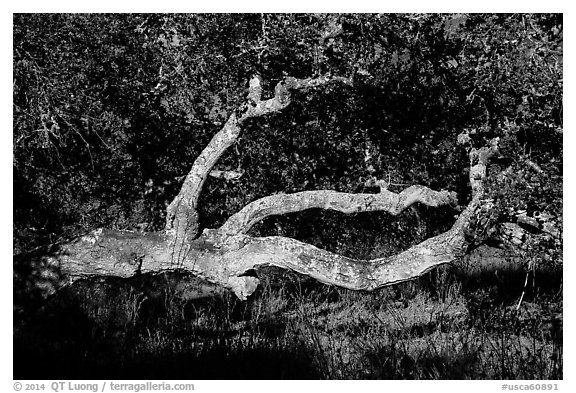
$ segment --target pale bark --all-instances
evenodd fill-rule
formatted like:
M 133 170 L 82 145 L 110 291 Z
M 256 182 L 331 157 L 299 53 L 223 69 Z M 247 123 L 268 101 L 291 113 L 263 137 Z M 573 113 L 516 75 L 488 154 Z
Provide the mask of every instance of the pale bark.
M 277 236 L 265 237 L 253 237 L 242 235 L 227 237 L 225 242 L 216 242 L 209 232 L 194 241 L 190 250 L 182 260 L 178 270 L 188 271 L 199 277 L 232 290 L 241 299 L 246 299 L 256 288 L 258 281 L 256 277 L 244 276 L 247 272 L 260 266 L 272 265 L 293 270 L 312 277 L 323 283 L 359 290 L 371 290 L 417 277 L 438 264 L 453 262 L 464 250 L 465 242 L 463 235 L 457 230 L 452 230 L 428 240 L 395 256 L 375 259 L 367 261 L 345 257 L 290 238 Z M 174 269 L 170 240 L 165 234 L 102 230 L 98 230 L 72 242 L 55 247 L 50 251 L 34 257 L 22 259 L 26 266 L 15 265 L 16 280 L 39 297 L 45 298 L 63 286 L 83 278 L 101 276 L 110 276 L 128 278 L 138 274 L 157 273 Z M 19 276 L 23 271 L 27 274 Z
M 272 265 L 296 271 L 328 284 L 356 290 L 372 290 L 418 277 L 438 265 L 456 261 L 474 244 L 486 238 L 496 223 L 491 211 L 493 202 L 485 197 L 484 184 L 488 162 L 498 149 L 498 139 L 491 140 L 490 146 L 479 149 L 472 148 L 470 136 L 462 133 L 457 141 L 468 149 L 470 161 L 471 200 L 448 231 L 428 239 L 396 255 L 368 260 L 355 259 L 336 254 L 293 239 L 279 236 L 253 237 L 246 234 L 254 224 L 268 216 L 295 212 L 313 208 L 331 209 L 348 214 L 360 212 L 383 211 L 396 215 L 416 202 L 431 206 L 456 205 L 456 194 L 449 191 L 435 191 L 423 186 L 412 186 L 397 194 L 382 188 L 377 194 L 353 194 L 324 190 L 274 195 L 254 201 L 233 216 L 219 229 L 200 229 L 197 210 L 198 198 L 206 178 L 223 152 L 236 141 L 240 133 L 240 126 L 248 118 L 279 111 L 290 103 L 290 90 L 316 87 L 332 81 L 350 83 L 347 78 L 327 77 L 304 79 L 287 78 L 276 86 L 274 98 L 261 101 L 262 90 L 259 77 L 253 77 L 250 83 L 247 106 L 239 119 L 233 114 L 196 160 L 186 178 L 180 191 L 168 208 L 166 230 L 160 233 L 138 233 L 123 231 L 99 230 L 68 243 L 55 246 L 43 252 L 15 258 L 15 281 L 18 287 L 42 299 L 62 287 L 81 278 L 97 276 L 131 277 L 135 275 L 181 269 L 231 290 L 241 299 L 246 299 L 257 287 L 259 279 L 246 275 L 258 266 Z
M 239 171 L 223 170 L 213 170 L 208 174 L 212 177 L 220 179 L 229 180 L 237 180 L 241 178 L 243 174 L 244 173 Z
M 325 190 L 299 192 L 291 194 L 277 194 L 262 198 L 249 204 L 239 212 L 230 217 L 220 230 L 225 233 L 231 235 L 241 233 L 245 234 L 258 222 L 269 216 L 291 213 L 313 208 L 319 208 L 333 210 L 348 214 L 364 212 L 384 211 L 396 216 L 415 203 L 419 202 L 429 206 L 436 207 L 449 204 L 457 205 L 457 197 L 455 193 L 447 191 L 435 191 L 423 186 L 412 186 L 398 194 L 382 189 L 378 194 L 355 194 Z
M 167 209 L 166 226 L 166 230 L 171 231 L 184 239 L 191 240 L 197 237 L 200 229 L 198 219 L 197 205 L 199 196 L 205 181 L 212 168 L 226 149 L 234 143 L 239 135 L 241 130 L 235 115 L 233 113 L 224 126 L 213 138 L 195 161 L 183 184 L 179 193 L 170 204 Z
M 201 236 L 188 242 L 186 251 L 178 256 L 179 264 L 174 266 L 174 232 L 140 233 L 100 229 L 69 243 L 58 246 L 36 257 L 22 259 L 26 264 L 15 269 L 16 280 L 43 299 L 62 286 L 81 278 L 96 276 L 130 277 L 139 274 L 156 273 L 177 268 L 232 290 L 241 299 L 246 299 L 258 286 L 257 278 L 244 275 L 258 266 L 272 265 L 293 270 L 328 284 L 356 290 L 372 290 L 418 277 L 438 265 L 452 262 L 464 254 L 470 242 L 467 236 L 472 218 L 476 216 L 481 206 L 480 195 L 476 195 L 450 230 L 427 240 L 395 256 L 365 260 L 345 257 L 290 238 L 276 236 L 268 237 L 252 237 L 244 234 L 250 225 L 268 215 L 316 207 L 330 208 L 344 212 L 385 210 L 395 214 L 416 202 L 422 202 L 433 206 L 455 202 L 455 195 L 445 191 L 436 192 L 425 187 L 413 186 L 398 195 L 383 189 L 379 194 L 351 194 L 322 191 L 273 196 L 250 205 L 227 223 L 236 233 L 232 234 L 224 229 L 204 230 Z M 259 211 L 258 206 L 268 206 L 269 200 L 276 209 Z M 471 173 L 485 177 L 482 170 L 473 166 Z M 485 165 L 484 156 L 476 165 Z M 245 221 L 237 217 L 251 217 Z M 19 277 L 17 272 L 28 272 Z M 479 152 L 473 150 L 471 157 Z
M 241 124 L 249 118 L 262 116 L 280 111 L 291 103 L 290 90 L 299 90 L 317 87 L 333 81 L 345 83 L 351 83 L 350 79 L 341 77 L 321 76 L 317 78 L 300 79 L 289 77 L 277 84 L 274 97 L 266 100 L 261 100 L 262 90 L 260 76 L 254 76 L 249 83 L 248 102 L 242 115 L 238 119 L 233 113 L 224 126 L 212 139 L 195 161 L 184 181 L 180 191 L 167 208 L 166 223 L 165 230 L 174 235 L 174 250 L 180 252 L 186 248 L 186 243 L 198 237 L 201 231 L 198 212 L 198 199 L 203 186 L 213 167 L 226 149 L 236 142 L 241 132 Z

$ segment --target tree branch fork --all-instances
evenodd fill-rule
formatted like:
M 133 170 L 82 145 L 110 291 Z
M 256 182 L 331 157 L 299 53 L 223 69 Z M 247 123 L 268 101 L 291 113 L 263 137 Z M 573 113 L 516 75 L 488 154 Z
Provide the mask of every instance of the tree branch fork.
M 470 180 L 472 199 L 466 207 L 458 208 L 456 192 L 444 190 L 436 191 L 421 185 L 413 185 L 396 194 L 382 187 L 376 194 L 358 194 L 321 190 L 272 195 L 253 201 L 232 216 L 219 228 L 201 230 L 198 212 L 198 199 L 207 177 L 215 174 L 213 167 L 226 149 L 235 143 L 241 132 L 242 125 L 247 119 L 281 111 L 291 103 L 291 92 L 324 86 L 330 83 L 353 84 L 350 78 L 326 76 L 304 79 L 286 78 L 277 85 L 272 98 L 263 101 L 260 76 L 254 76 L 249 83 L 247 102 L 240 114 L 233 114 L 196 159 L 184 181 L 181 190 L 168 207 L 165 231 L 158 233 L 140 233 L 99 229 L 68 243 L 56 246 L 40 255 L 15 257 L 15 282 L 44 298 L 64 286 L 84 277 L 103 276 L 131 277 L 138 274 L 153 273 L 177 269 L 186 271 L 231 290 L 241 299 L 245 299 L 256 290 L 258 279 L 246 274 L 258 266 L 274 265 L 307 275 L 327 284 L 358 290 L 372 290 L 415 278 L 441 264 L 454 262 L 464 254 L 473 241 L 486 234 L 475 227 L 480 216 L 490 209 L 490 201 L 483 200 L 486 171 L 489 160 L 498 150 L 498 139 L 493 139 L 485 148 L 472 148 L 468 133 L 458 136 L 458 143 L 467 150 L 470 158 Z M 462 211 L 449 231 L 424 241 L 394 256 L 365 260 L 345 257 L 290 238 L 280 236 L 254 237 L 247 234 L 255 224 L 270 216 L 297 212 L 313 208 L 328 209 L 347 214 L 381 211 L 396 215 L 417 203 L 432 207 L 451 206 Z M 233 176 L 222 173 L 215 177 Z

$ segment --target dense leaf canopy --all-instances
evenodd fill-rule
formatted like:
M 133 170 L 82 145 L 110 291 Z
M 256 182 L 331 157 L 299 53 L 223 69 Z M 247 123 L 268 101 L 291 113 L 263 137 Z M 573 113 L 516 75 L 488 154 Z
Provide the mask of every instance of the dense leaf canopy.
M 43 243 L 73 236 L 96 227 L 162 229 L 166 206 L 177 193 L 183 178 L 202 149 L 245 100 L 249 78 L 256 73 L 264 80 L 264 98 L 271 96 L 276 83 L 288 75 L 301 78 L 329 74 L 354 78 L 354 85 L 333 85 L 299 93 L 287 109 L 271 116 L 249 120 L 238 143 L 225 154 L 216 169 L 238 170 L 245 174 L 237 181 L 209 180 L 200 200 L 203 223 L 209 227 L 218 225 L 249 202 L 274 193 L 321 189 L 370 193 L 370 178 L 388 179 L 390 189 L 399 190 L 413 184 L 457 191 L 463 205 L 469 197 L 467 156 L 455 145 L 458 133 L 473 129 L 479 144 L 498 135 L 501 139 L 501 155 L 490 169 L 496 174 L 509 167 L 513 176 L 492 178 L 491 196 L 498 199 L 499 215 L 516 208 L 562 216 L 562 15 L 505 15 L 240 14 L 228 15 L 28 14 L 14 16 L 13 135 L 14 157 L 14 251 L 24 251 Z M 418 207 L 395 219 L 384 213 L 349 216 L 316 210 L 267 219 L 253 230 L 257 233 L 283 233 L 338 252 L 343 247 L 361 257 L 397 251 L 451 225 L 456 210 Z

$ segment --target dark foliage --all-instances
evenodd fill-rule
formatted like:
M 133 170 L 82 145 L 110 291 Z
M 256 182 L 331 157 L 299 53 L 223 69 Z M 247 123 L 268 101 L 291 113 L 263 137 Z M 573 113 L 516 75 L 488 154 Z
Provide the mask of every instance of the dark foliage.
M 203 225 L 214 228 L 249 202 L 272 193 L 324 189 L 352 192 L 376 192 L 367 185 L 372 177 L 388 180 L 392 192 L 414 184 L 456 191 L 463 206 L 470 197 L 467 158 L 456 144 L 457 135 L 467 129 L 478 147 L 493 137 L 500 137 L 501 153 L 491 164 L 488 196 L 498 201 L 495 213 L 504 218 L 521 208 L 531 214 L 546 211 L 562 222 L 562 130 L 563 20 L 559 14 L 423 14 L 413 15 L 203 14 L 199 15 L 111 14 L 15 14 L 14 19 L 13 97 L 14 253 L 20 253 L 100 227 L 120 229 L 162 230 L 165 210 L 197 156 L 232 113 L 244 103 L 249 78 L 256 72 L 263 77 L 266 98 L 272 95 L 275 84 L 286 76 L 305 78 L 329 73 L 354 78 L 353 86 L 332 85 L 292 95 L 292 104 L 280 113 L 247 122 L 239 142 L 225 153 L 215 169 L 241 170 L 245 174 L 237 181 L 209 179 L 199 200 Z M 407 324 L 397 332 L 380 331 L 380 315 L 402 313 L 390 305 L 400 302 L 405 309 L 421 289 L 434 301 L 454 301 L 453 285 L 432 283 L 442 275 L 425 277 L 413 284 L 363 298 L 295 280 L 243 305 L 226 298 L 202 305 L 154 304 L 130 283 L 91 284 L 104 287 L 71 290 L 69 305 L 56 301 L 56 317 L 44 310 L 40 321 L 32 321 L 15 334 L 15 369 L 22 374 L 32 358 L 46 374 L 14 375 L 19 378 L 137 378 L 141 376 L 164 378 L 540 378 L 561 377 L 561 359 L 552 364 L 542 357 L 550 347 L 550 337 L 536 337 L 543 323 L 536 318 L 519 327 L 520 315 L 505 310 L 526 288 L 523 272 L 516 270 L 493 283 L 494 273 L 464 279 L 470 318 L 456 321 L 453 328 L 440 328 L 440 322 Z M 253 229 L 254 234 L 284 234 L 348 256 L 368 258 L 394 253 L 450 227 L 458 211 L 416 206 L 396 218 L 385 214 L 346 215 L 316 210 L 269 218 Z M 561 242 L 530 244 L 530 277 L 546 278 L 526 294 L 528 300 L 561 312 L 561 266 L 537 264 L 545 251 L 557 257 L 563 251 Z M 364 347 L 361 357 L 347 363 L 332 347 L 327 328 L 312 322 L 321 317 L 323 304 L 353 310 L 363 304 L 371 316 L 345 322 L 343 337 L 379 339 L 353 342 Z M 418 348 L 406 342 L 435 335 L 457 334 L 454 344 Z M 530 367 L 504 357 L 504 347 L 515 346 L 518 339 L 518 359 L 530 360 Z M 526 352 L 521 339 L 532 337 L 540 352 Z M 241 320 L 249 324 L 238 330 L 230 324 Z M 461 332 L 483 331 L 473 338 Z M 506 177 L 498 174 L 509 167 Z
M 355 77 L 355 87 L 333 86 L 299 95 L 288 109 L 279 114 L 250 122 L 239 144 L 224 156 L 219 167 L 246 171 L 244 178 L 234 183 L 209 182 L 200 202 L 206 226 L 218 225 L 249 201 L 273 193 L 317 189 L 366 192 L 365 183 L 371 176 L 390 179 L 392 190 L 416 183 L 459 191 L 464 204 L 468 190 L 465 157 L 455 145 L 456 135 L 465 128 L 476 129 L 481 139 L 499 135 L 505 142 L 501 165 L 516 165 L 518 177 L 511 187 L 497 187 L 506 202 L 561 214 L 562 98 L 562 18 L 557 15 L 232 15 L 94 15 L 38 14 L 14 16 L 14 137 L 15 249 L 19 251 L 98 227 L 161 229 L 165 206 L 178 191 L 181 179 L 203 147 L 244 99 L 247 78 L 254 72 L 261 74 L 271 95 L 273 85 L 285 75 L 305 77 L 327 73 Z M 314 219 L 315 212 L 307 212 L 281 223 L 292 235 L 314 240 L 310 234 L 301 233 L 298 221 L 312 219 L 320 231 L 347 234 L 341 214 Z M 419 208 L 426 235 L 441 229 L 437 217 Z M 522 162 L 529 157 L 543 168 L 543 174 L 533 173 Z M 403 218 L 386 237 L 393 238 L 397 227 L 406 226 Z M 386 233 L 387 218 L 375 233 Z M 366 219 L 360 216 L 352 220 L 362 227 Z M 275 226 L 263 225 L 262 230 L 269 233 Z

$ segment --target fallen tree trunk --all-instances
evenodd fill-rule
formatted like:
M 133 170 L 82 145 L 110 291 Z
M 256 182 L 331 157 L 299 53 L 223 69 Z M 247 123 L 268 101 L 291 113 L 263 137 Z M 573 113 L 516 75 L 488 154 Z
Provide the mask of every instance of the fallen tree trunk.
M 271 265 L 293 270 L 327 284 L 358 290 L 372 290 L 418 277 L 437 265 L 452 262 L 464 254 L 469 244 L 466 234 L 470 232 L 470 224 L 482 205 L 477 197 L 470 203 L 450 230 L 427 240 L 395 256 L 366 260 L 359 260 L 339 255 L 290 238 L 278 236 L 254 237 L 245 234 L 253 223 L 269 215 L 323 206 L 348 213 L 386 209 L 395 214 L 418 201 L 433 206 L 454 203 L 454 195 L 446 192 L 435 192 L 424 187 L 412 187 L 396 195 L 386 190 L 378 194 L 349 194 L 318 191 L 268 197 L 251 204 L 228 220 L 221 228 L 204 230 L 201 236 L 182 245 L 177 241 L 175 232 L 145 233 L 99 229 L 68 243 L 58 245 L 16 258 L 15 271 L 17 285 L 36 298 L 45 298 L 64 286 L 82 278 L 100 276 L 131 277 L 139 274 L 156 273 L 172 270 L 183 270 L 231 290 L 241 299 L 246 299 L 257 287 L 259 280 L 246 274 L 258 266 Z
M 345 257 L 290 238 L 278 236 L 254 237 L 241 233 L 229 234 L 230 227 L 229 222 L 220 229 L 205 230 L 201 236 L 189 242 L 184 249 L 177 249 L 174 235 L 166 232 L 148 233 L 99 229 L 68 243 L 62 244 L 17 257 L 15 265 L 16 281 L 39 297 L 45 298 L 64 286 L 82 278 L 98 276 L 111 276 L 127 278 L 140 274 L 155 273 L 172 270 L 183 270 L 230 289 L 241 299 L 246 299 L 256 288 L 258 281 L 255 277 L 246 276 L 247 272 L 261 265 L 272 265 L 293 270 L 310 276 L 324 283 L 352 289 L 371 290 L 419 276 L 438 264 L 452 262 L 460 254 L 465 243 L 462 232 L 459 227 L 426 241 L 396 256 L 365 261 Z
M 439 265 L 453 262 L 466 253 L 469 248 L 487 238 L 496 224 L 492 202 L 485 194 L 483 185 L 489 160 L 498 150 L 498 138 L 493 139 L 487 147 L 473 148 L 468 133 L 461 134 L 457 142 L 467 148 L 470 160 L 470 181 L 472 197 L 450 230 L 426 240 L 394 256 L 363 260 L 342 256 L 290 238 L 278 236 L 254 237 L 247 235 L 250 228 L 265 217 L 316 208 L 331 209 L 347 214 L 376 211 L 383 211 L 396 215 L 415 203 L 419 203 L 434 207 L 446 205 L 457 207 L 457 195 L 447 190 L 435 191 L 424 186 L 414 185 L 399 193 L 392 192 L 383 187 L 376 194 L 354 194 L 323 190 L 274 195 L 256 200 L 232 216 L 219 229 L 202 229 L 198 220 L 197 203 L 203 184 L 220 156 L 239 136 L 242 124 L 246 119 L 282 110 L 290 103 L 290 90 L 311 88 L 333 82 L 350 83 L 350 79 L 333 77 L 300 80 L 290 77 L 276 86 L 274 98 L 261 101 L 260 78 L 254 77 L 250 82 L 247 107 L 239 117 L 233 114 L 194 163 L 180 191 L 168 208 L 165 231 L 146 233 L 99 229 L 72 241 L 16 257 L 14 266 L 15 304 L 43 299 L 77 280 L 88 277 L 111 276 L 127 278 L 142 274 L 179 270 L 184 271 L 231 290 L 241 299 L 245 299 L 256 290 L 259 280 L 249 274 L 255 267 L 273 265 L 307 275 L 323 283 L 355 290 L 373 290 L 415 278 Z

